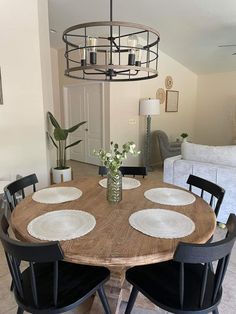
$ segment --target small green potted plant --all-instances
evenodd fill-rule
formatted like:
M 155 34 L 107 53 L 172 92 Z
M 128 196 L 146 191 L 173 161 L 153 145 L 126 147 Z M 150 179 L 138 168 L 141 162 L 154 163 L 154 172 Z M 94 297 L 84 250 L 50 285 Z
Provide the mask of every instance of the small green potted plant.
M 67 129 L 62 128 L 56 119 L 51 112 L 48 112 L 48 116 L 49 120 L 54 128 L 53 135 L 48 134 L 49 137 L 56 148 L 57 152 L 57 166 L 54 168 L 52 168 L 52 179 L 54 183 L 58 183 L 62 182 L 69 181 L 72 179 L 72 174 L 71 167 L 68 167 L 66 163 L 66 150 L 71 147 L 75 146 L 81 142 L 81 140 L 78 140 L 73 143 L 67 145 L 67 141 L 69 133 L 71 133 L 75 131 L 82 125 L 86 123 L 86 121 L 81 122 Z
M 118 144 L 112 142 L 110 143 L 111 147 L 107 153 L 103 148 L 98 151 L 94 150 L 94 154 L 100 159 L 104 166 L 108 169 L 107 178 L 107 200 L 110 202 L 115 203 L 119 202 L 122 198 L 122 177 L 121 173 L 119 169 L 122 164 L 123 160 L 126 159 L 128 154 L 135 155 L 139 155 L 140 151 L 137 152 L 135 148 L 136 146 L 134 142 L 128 142 L 122 145 L 121 151 Z
M 187 140 L 188 134 L 187 133 L 183 133 L 180 135 L 182 139 L 182 142 L 186 142 Z

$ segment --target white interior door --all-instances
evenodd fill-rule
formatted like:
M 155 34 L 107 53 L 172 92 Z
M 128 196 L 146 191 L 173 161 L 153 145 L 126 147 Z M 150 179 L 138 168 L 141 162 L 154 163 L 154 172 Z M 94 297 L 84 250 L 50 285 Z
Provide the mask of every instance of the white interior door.
M 104 139 L 104 129 L 103 124 L 104 120 L 103 83 L 89 83 L 84 85 L 66 87 L 65 100 L 65 110 L 66 124 L 70 126 L 74 125 L 82 121 L 86 121 L 88 122 L 80 127 L 80 128 L 70 135 L 70 142 L 72 143 L 80 139 L 83 141 L 70 149 L 70 159 L 93 164 L 100 164 L 99 160 L 93 154 L 93 150 L 103 147 Z
M 68 126 L 72 126 L 76 124 L 85 120 L 85 116 L 84 93 L 84 87 L 82 86 L 74 86 L 68 88 Z M 85 132 L 86 124 L 84 124 L 78 129 L 74 132 L 70 134 L 70 143 L 72 143 L 80 139 L 83 141 L 78 144 L 70 148 L 70 159 L 77 160 L 82 162 L 86 162 L 86 157 L 85 153 L 86 149 L 86 143 Z
M 98 150 L 103 147 L 103 102 L 102 83 L 97 83 L 86 86 L 85 91 L 86 104 L 85 108 L 87 125 L 86 132 L 85 137 L 86 135 L 86 162 L 88 163 L 95 164 L 99 165 L 100 163 L 97 157 L 93 153 L 94 149 Z

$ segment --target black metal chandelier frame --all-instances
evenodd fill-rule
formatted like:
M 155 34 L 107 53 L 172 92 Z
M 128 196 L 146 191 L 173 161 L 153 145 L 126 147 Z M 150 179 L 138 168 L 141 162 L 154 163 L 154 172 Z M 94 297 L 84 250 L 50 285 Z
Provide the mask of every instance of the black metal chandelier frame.
M 73 78 L 100 81 L 134 81 L 150 79 L 157 77 L 158 73 L 157 69 L 158 65 L 158 46 L 160 39 L 159 33 L 154 29 L 140 24 L 118 21 L 113 21 L 112 9 L 113 11 L 112 0 L 110 0 L 110 21 L 84 23 L 73 26 L 65 30 L 63 34 L 63 40 L 66 44 L 65 59 L 66 57 L 66 66 L 65 75 Z M 109 27 L 109 36 L 92 36 L 97 39 L 91 44 L 89 35 L 92 30 L 101 27 Z M 128 45 L 128 39 L 136 37 L 142 34 L 144 45 Z M 113 32 L 116 28 L 117 33 Z M 138 54 L 139 58 L 134 57 Z

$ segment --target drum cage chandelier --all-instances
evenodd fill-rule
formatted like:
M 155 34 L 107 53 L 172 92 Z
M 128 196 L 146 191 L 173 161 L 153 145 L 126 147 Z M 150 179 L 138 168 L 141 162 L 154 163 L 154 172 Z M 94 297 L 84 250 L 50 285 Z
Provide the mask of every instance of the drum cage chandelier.
M 157 69 L 158 63 L 158 45 L 160 38 L 159 33 L 153 29 L 140 24 L 118 21 L 113 21 L 112 14 L 112 0 L 110 0 L 110 21 L 84 23 L 73 26 L 65 30 L 63 34 L 63 40 L 66 44 L 65 59 L 66 57 L 66 66 L 65 75 L 73 78 L 89 80 L 106 81 L 134 81 L 150 79 L 157 77 L 158 73 Z

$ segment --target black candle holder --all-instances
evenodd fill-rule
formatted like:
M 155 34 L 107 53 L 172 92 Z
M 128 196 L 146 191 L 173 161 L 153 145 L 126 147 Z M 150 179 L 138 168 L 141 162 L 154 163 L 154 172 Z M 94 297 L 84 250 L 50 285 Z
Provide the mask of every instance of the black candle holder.
M 95 52 L 90 52 L 90 64 L 96 64 L 97 62 L 97 53 Z
M 135 54 L 131 53 L 129 53 L 128 58 L 128 65 L 135 65 Z
M 86 66 L 86 59 L 81 59 L 81 66 Z

